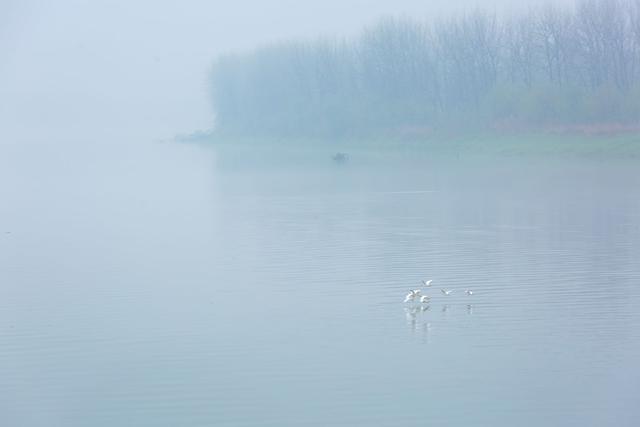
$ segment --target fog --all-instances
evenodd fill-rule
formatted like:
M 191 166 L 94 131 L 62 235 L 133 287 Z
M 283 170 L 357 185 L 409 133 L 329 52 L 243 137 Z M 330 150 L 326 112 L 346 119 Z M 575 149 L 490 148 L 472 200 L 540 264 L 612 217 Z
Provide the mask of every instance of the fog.
M 638 123 L 640 75 L 640 42 L 614 24 L 631 18 L 593 13 L 580 15 L 594 39 L 575 31 L 573 40 L 607 42 L 564 61 L 554 37 L 535 32 L 536 60 L 488 82 L 482 45 L 496 21 L 540 7 L 545 1 L 398 0 L 248 1 L 65 1 L 3 0 L 0 6 L 0 427 L 399 426 L 585 427 L 638 426 L 640 370 L 640 144 Z M 461 106 L 479 115 L 485 90 L 509 76 L 519 83 L 502 112 L 532 111 L 547 120 L 578 118 L 631 117 L 628 128 L 546 129 L 531 134 L 504 128 L 465 128 L 475 115 L 456 115 Z M 438 38 L 465 49 L 447 49 L 425 37 L 423 23 L 442 22 Z M 496 49 L 513 65 L 524 56 L 519 43 Z M 440 53 L 438 73 L 429 74 L 424 52 Z M 583 61 L 612 55 L 621 61 L 594 68 Z M 416 124 L 453 124 L 441 133 L 427 134 Z M 415 134 L 403 138 L 383 131 L 401 127 Z M 565 106 L 561 118 L 545 96 Z M 632 67 L 636 80 L 615 79 Z M 353 137 L 342 131 L 358 125 L 362 132 Z M 608 6 L 607 0 L 584 0 L 587 5 Z M 586 77 L 595 68 L 598 79 L 591 87 Z M 573 1 L 552 1 L 559 8 Z
M 211 128 L 213 119 L 208 93 L 207 72 L 214 58 L 223 53 L 249 49 L 274 41 L 332 36 L 351 35 L 385 15 L 422 17 L 466 11 L 477 6 L 505 14 L 545 3 L 541 0 L 521 1 L 419 1 L 415 0 L 385 1 L 295 1 L 291 0 L 261 1 L 187 1 L 183 2 L 123 1 L 62 1 L 6 0 L 0 4 L 0 91 L 2 95 L 0 121 L 3 134 L 21 138 L 32 136 L 90 137 L 93 141 L 113 137 L 139 136 L 165 138 L 177 133 Z M 565 0 L 553 4 L 572 3 Z

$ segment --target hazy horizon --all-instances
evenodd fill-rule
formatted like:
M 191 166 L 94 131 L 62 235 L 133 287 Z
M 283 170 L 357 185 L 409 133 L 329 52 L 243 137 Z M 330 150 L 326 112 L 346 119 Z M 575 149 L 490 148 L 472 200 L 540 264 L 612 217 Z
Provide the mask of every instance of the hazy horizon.
M 6 136 L 24 138 L 44 136 L 50 137 L 108 139 L 125 136 L 167 138 L 174 134 L 210 128 L 213 117 L 207 94 L 207 75 L 211 62 L 222 53 L 246 49 L 281 40 L 352 35 L 381 17 L 387 15 L 422 17 L 435 16 L 479 8 L 500 13 L 509 13 L 550 2 L 546 0 L 533 0 L 521 2 L 497 1 L 358 1 L 298 2 L 287 0 L 271 2 L 241 1 L 233 5 L 195 0 L 185 4 L 144 2 L 133 5 L 121 1 L 116 3 L 76 1 L 49 3 L 41 1 L 10 1 L 1 6 L 0 35 L 0 90 L 3 100 L 0 110 L 0 123 Z M 573 0 L 564 0 L 552 4 L 574 4 Z

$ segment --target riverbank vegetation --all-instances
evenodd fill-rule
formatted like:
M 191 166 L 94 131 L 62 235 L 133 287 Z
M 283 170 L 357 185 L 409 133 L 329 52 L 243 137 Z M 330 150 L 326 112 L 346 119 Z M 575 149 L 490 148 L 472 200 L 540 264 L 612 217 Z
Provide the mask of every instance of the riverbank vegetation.
M 549 5 L 520 15 L 499 18 L 494 14 L 479 10 L 445 19 L 422 21 L 406 18 L 386 18 L 352 38 L 344 40 L 325 39 L 308 42 L 292 41 L 258 48 L 251 52 L 226 55 L 215 60 L 210 79 L 216 132 L 233 135 L 288 137 L 333 137 L 364 138 L 373 134 L 412 139 L 428 138 L 439 133 L 460 130 L 490 130 L 504 133 L 542 131 L 558 134 L 577 133 L 588 135 L 636 134 L 640 129 L 640 0 L 578 0 L 573 8 L 563 9 Z

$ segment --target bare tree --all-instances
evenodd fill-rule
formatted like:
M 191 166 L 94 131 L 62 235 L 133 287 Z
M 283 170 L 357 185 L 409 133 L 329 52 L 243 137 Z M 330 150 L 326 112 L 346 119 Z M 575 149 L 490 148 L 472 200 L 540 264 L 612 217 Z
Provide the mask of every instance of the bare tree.
M 548 5 L 539 14 L 537 18 L 537 30 L 542 52 L 543 52 L 544 64 L 549 82 L 562 85 L 567 81 L 571 67 L 573 42 L 572 36 L 574 23 L 571 15 L 564 11 Z
M 536 43 L 536 23 L 530 16 L 513 18 L 506 23 L 503 29 L 502 45 L 504 52 L 504 56 L 503 65 L 511 83 L 524 83 L 527 87 L 531 87 L 535 76 L 538 57 L 538 51 Z

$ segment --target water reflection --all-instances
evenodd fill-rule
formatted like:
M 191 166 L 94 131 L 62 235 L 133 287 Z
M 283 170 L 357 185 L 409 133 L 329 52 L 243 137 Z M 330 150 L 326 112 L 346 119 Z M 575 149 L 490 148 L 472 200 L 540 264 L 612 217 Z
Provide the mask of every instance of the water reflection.
M 407 325 L 409 326 L 412 331 L 415 331 L 419 322 L 424 320 L 428 313 L 432 311 L 432 305 L 426 305 L 415 305 L 408 307 L 404 307 L 404 311 Z M 441 317 L 441 319 L 446 319 L 448 314 L 453 311 L 453 305 L 449 304 L 442 304 L 439 308 L 440 313 L 446 317 Z M 473 315 L 474 311 L 474 306 L 471 304 L 464 305 L 466 315 Z M 433 322 L 433 316 L 428 318 Z

